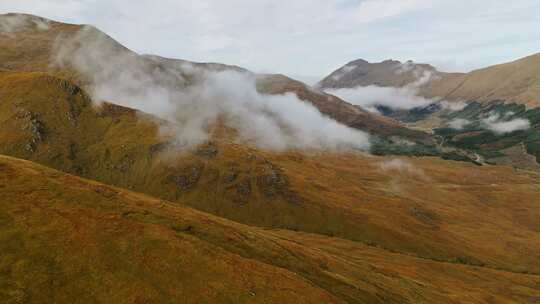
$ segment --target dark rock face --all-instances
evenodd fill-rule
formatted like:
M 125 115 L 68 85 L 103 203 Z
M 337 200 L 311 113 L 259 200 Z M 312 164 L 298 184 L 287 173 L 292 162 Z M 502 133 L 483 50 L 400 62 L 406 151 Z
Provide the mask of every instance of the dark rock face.
M 200 179 L 202 174 L 202 166 L 194 166 L 180 171 L 184 174 L 170 175 L 168 180 L 184 191 L 192 189 L 196 185 Z
M 239 174 L 238 169 L 235 167 L 231 167 L 224 175 L 224 181 L 227 183 L 231 183 L 235 181 L 238 178 Z
M 288 182 L 285 176 L 281 171 L 281 170 L 272 164 L 268 162 L 263 168 L 263 173 L 257 177 L 257 183 L 263 194 L 267 197 L 271 198 L 275 197 L 280 194 L 284 194 L 288 186 Z
M 218 155 L 218 150 L 216 146 L 212 143 L 211 142 L 200 146 L 199 146 L 195 152 L 196 155 L 205 158 L 213 158 Z
M 25 144 L 25 150 L 31 153 L 35 152 L 39 143 L 43 141 L 45 136 L 45 126 L 39 119 L 37 115 L 29 111 L 23 110 L 17 114 L 17 119 L 23 120 L 22 130 L 30 132 L 30 137 L 29 141 Z

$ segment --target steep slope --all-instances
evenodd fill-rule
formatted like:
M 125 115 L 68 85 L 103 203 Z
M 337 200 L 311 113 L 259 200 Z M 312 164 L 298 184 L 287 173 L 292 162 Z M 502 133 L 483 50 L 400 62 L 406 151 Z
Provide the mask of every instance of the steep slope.
M 235 141 L 234 131 L 220 125 L 214 126 L 213 139 L 193 151 L 178 151 L 173 136 L 162 131 L 171 128 L 169 123 L 137 111 L 109 104 L 96 108 L 81 89 L 67 81 L 41 73 L 1 73 L 0 81 L 0 153 L 27 159 L 68 172 L 172 201 L 184 203 L 195 208 L 240 222 L 265 227 L 281 228 L 335 236 L 419 257 L 462 264 L 481 265 L 520 272 L 540 272 L 537 262 L 540 242 L 537 218 L 539 210 L 535 199 L 540 193 L 538 176 L 530 172 L 517 173 L 506 167 L 477 167 L 471 164 L 449 162 L 432 158 L 412 159 L 392 159 L 353 153 L 340 153 L 293 151 L 278 153 L 252 148 Z M 509 246 L 520 247 L 520 251 L 510 250 Z
M 414 303 L 422 302 L 437 303 L 529 303 L 539 299 L 540 277 L 484 268 L 436 262 L 403 255 L 339 239 L 286 231 L 258 229 L 238 224 L 147 196 L 61 173 L 26 161 L 0 156 L 0 253 L 0 296 L 8 303 L 76 302 L 115 303 L 179 302 L 188 303 Z
M 525 105 L 529 108 L 540 107 L 540 53 L 539 53 L 508 63 L 492 66 L 482 69 L 473 71 L 467 74 L 462 83 L 454 89 L 448 93 L 446 97 L 453 100 L 472 100 L 483 101 L 504 100 L 508 102 L 514 102 Z

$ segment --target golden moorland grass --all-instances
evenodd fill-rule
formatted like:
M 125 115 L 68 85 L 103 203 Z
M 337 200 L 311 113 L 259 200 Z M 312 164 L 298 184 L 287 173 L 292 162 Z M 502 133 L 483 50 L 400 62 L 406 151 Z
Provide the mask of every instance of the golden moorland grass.
M 440 262 L 418 258 L 338 238 L 298 232 L 250 227 L 190 209 L 177 204 L 59 172 L 27 161 L 0 156 L 0 293 L 4 303 L 158 303 L 447 303 L 530 303 L 540 299 L 540 279 L 539 275 L 521 274 L 475 266 Z

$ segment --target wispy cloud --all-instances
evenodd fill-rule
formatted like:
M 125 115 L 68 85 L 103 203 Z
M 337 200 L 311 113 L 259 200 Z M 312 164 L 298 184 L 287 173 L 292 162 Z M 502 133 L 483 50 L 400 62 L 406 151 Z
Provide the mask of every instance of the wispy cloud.
M 49 21 L 38 17 L 34 17 L 26 15 L 16 14 L 11 14 L 13 15 L 5 16 L 0 19 L 0 35 L 5 34 L 10 35 L 24 30 L 31 29 L 36 29 L 44 31 L 49 29 Z
M 74 68 L 91 82 L 90 92 L 95 101 L 104 100 L 141 110 L 171 121 L 175 124 L 174 131 L 179 144 L 189 149 L 209 139 L 211 135 L 210 130 L 220 119 L 239 133 L 239 140 L 262 148 L 275 150 L 298 149 L 327 149 L 331 150 L 352 149 L 369 149 L 369 138 L 366 133 L 345 126 L 323 115 L 312 105 L 299 99 L 295 94 L 273 95 L 260 94 L 256 88 L 256 77 L 250 73 L 231 70 L 218 71 L 207 69 L 184 62 L 164 63 L 153 57 L 143 57 L 124 49 L 109 37 L 92 27 L 86 27 L 73 37 L 60 37 L 57 45 L 55 63 L 61 66 L 69 66 Z

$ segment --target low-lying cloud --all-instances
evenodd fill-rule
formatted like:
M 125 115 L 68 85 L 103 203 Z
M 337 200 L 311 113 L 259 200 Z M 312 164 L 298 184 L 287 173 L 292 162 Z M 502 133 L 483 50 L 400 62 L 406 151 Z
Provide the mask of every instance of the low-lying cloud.
M 451 120 L 448 124 L 449 127 L 456 130 L 462 130 L 468 125 L 471 123 L 469 120 L 460 118 L 456 118 L 456 119 Z
M 432 104 L 434 101 L 417 95 L 416 91 L 406 87 L 402 88 L 390 87 L 382 87 L 373 85 L 361 87 L 337 89 L 329 89 L 324 91 L 328 93 L 339 97 L 355 105 L 357 105 L 371 112 L 377 112 L 377 106 L 384 106 L 396 110 L 407 110 Z
M 352 88 L 330 89 L 324 90 L 328 93 L 339 97 L 353 104 L 360 106 L 365 109 L 372 112 L 377 112 L 377 106 L 384 106 L 396 110 L 408 110 L 429 105 L 436 102 L 436 100 L 422 97 L 418 95 L 419 89 L 437 77 L 433 72 L 418 67 L 411 62 L 407 62 L 395 66 L 394 74 L 401 75 L 405 73 L 412 73 L 416 80 L 403 87 L 384 87 L 373 85 Z M 355 66 L 346 66 L 336 75 L 341 77 L 352 70 Z
M 174 122 L 177 141 L 185 147 L 193 147 L 211 138 L 210 128 L 218 121 L 222 121 L 237 131 L 239 139 L 261 148 L 277 150 L 294 149 L 369 149 L 369 139 L 366 133 L 345 126 L 323 115 L 312 105 L 299 99 L 295 94 L 273 95 L 260 94 L 256 88 L 256 76 L 250 73 L 236 70 L 218 69 L 210 69 L 184 62 L 162 62 L 155 58 L 140 56 L 115 43 L 111 38 L 91 27 L 85 27 L 73 37 L 61 37 L 57 42 L 55 64 L 74 68 L 91 82 L 89 90 L 94 100 L 100 101 L 104 100 L 140 110 Z
M 450 112 L 455 112 L 463 110 L 468 105 L 466 102 L 462 101 L 454 101 L 450 102 L 444 100 L 439 103 L 440 104 L 442 109 L 452 111 Z
M 497 134 L 504 134 L 509 133 L 520 130 L 528 130 L 531 126 L 530 121 L 526 119 L 518 118 L 509 120 L 505 120 L 498 114 L 491 114 L 489 117 L 482 119 L 482 124 L 488 129 Z M 509 116 L 505 115 L 505 118 Z

